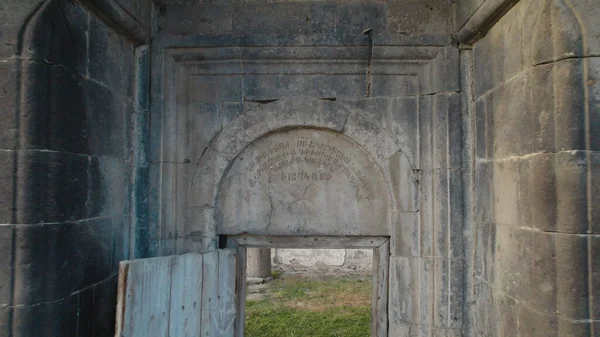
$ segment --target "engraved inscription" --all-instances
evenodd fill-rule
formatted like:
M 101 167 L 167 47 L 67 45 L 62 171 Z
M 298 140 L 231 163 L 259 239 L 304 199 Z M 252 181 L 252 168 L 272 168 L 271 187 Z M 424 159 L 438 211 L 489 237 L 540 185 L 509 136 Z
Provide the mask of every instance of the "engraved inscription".
M 307 182 L 328 181 L 336 177 L 344 176 L 353 189 L 357 200 L 372 200 L 374 196 L 371 184 L 362 171 L 354 164 L 352 159 L 336 146 L 305 137 L 297 137 L 297 138 L 277 143 L 264 150 L 251 161 L 245 165 L 245 169 L 250 175 L 248 183 L 253 188 L 262 183 L 263 174 L 270 174 L 273 178 L 291 182 Z M 296 170 L 290 169 L 299 164 L 307 164 L 312 170 Z

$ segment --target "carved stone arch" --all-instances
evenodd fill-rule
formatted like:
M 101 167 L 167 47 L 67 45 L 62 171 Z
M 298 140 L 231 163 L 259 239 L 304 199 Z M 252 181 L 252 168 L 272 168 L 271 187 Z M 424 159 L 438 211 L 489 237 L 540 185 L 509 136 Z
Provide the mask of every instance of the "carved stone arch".
M 339 141 L 345 144 L 353 143 L 357 147 L 350 149 L 358 156 L 367 155 L 373 166 L 381 176 L 384 195 L 379 196 L 387 200 L 385 233 L 390 233 L 394 214 L 400 211 L 416 211 L 417 192 L 416 181 L 412 167 L 405 153 L 401 149 L 398 141 L 377 121 L 358 109 L 336 101 L 303 98 L 282 100 L 267 104 L 263 104 L 248 110 L 227 125 L 212 141 L 197 163 L 191 183 L 190 195 L 188 197 L 190 207 L 211 210 L 213 220 L 210 226 L 204 228 L 204 236 L 218 230 L 219 220 L 220 194 L 231 169 L 236 169 L 235 162 L 244 152 L 256 150 L 253 144 L 262 142 L 271 137 L 282 137 L 283 133 L 299 135 L 310 129 L 333 142 Z M 247 231 L 247 228 L 239 228 L 239 232 Z M 350 231 L 342 234 L 352 234 Z

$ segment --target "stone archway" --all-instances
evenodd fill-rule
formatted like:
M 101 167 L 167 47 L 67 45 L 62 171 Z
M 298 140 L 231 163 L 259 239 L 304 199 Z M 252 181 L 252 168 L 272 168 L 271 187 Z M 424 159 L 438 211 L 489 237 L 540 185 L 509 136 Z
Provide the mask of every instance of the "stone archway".
M 280 234 L 393 235 L 400 224 L 394 222 L 396 212 L 415 211 L 417 196 L 416 182 L 410 163 L 397 142 L 379 123 L 357 109 L 334 101 L 311 99 L 289 99 L 262 105 L 247 111 L 231 122 L 212 140 L 209 147 L 197 162 L 188 195 L 188 208 L 202 211 L 202 216 L 190 217 L 192 232 L 184 234 L 188 236 L 202 237 L 204 249 L 209 250 L 215 246 L 217 234 L 236 234 L 250 231 L 259 234 Z M 336 167 L 343 174 L 336 178 L 324 175 L 313 176 L 319 164 L 312 162 L 291 165 L 309 176 L 300 179 L 331 179 L 327 182 L 319 181 L 319 186 L 345 194 L 343 198 L 336 198 L 320 189 L 313 191 L 306 186 L 289 181 L 284 186 L 281 181 L 289 178 L 279 176 L 279 183 L 269 181 L 269 174 L 253 177 L 258 169 L 256 159 L 261 156 L 270 157 L 278 151 L 282 153 L 287 149 L 305 152 L 311 141 L 322 148 L 323 153 L 309 160 L 328 159 L 333 161 L 336 155 L 350 165 Z M 301 201 L 307 193 L 319 203 L 324 203 L 328 198 L 335 205 L 334 210 L 352 209 L 351 216 L 347 217 L 330 213 L 325 221 L 332 227 L 324 226 L 324 222 L 304 219 L 295 222 L 297 226 L 279 224 L 271 229 L 269 218 L 283 217 L 283 213 L 293 202 L 294 194 Z M 279 158 L 283 160 L 300 160 L 301 156 L 292 156 L 288 153 Z M 261 184 L 251 180 L 256 178 L 267 182 L 268 189 L 256 187 Z M 269 199 L 269 190 L 282 199 L 272 203 Z M 306 216 L 311 212 L 291 209 L 291 213 L 300 212 Z M 358 221 L 347 222 L 350 217 L 358 217 Z M 307 141 L 306 146 L 297 145 L 299 141 Z M 273 153 L 261 153 L 269 148 Z M 378 216 L 373 219 L 373 210 Z M 280 175 L 282 170 L 274 170 Z M 318 137 L 326 141 L 317 141 Z M 290 192 L 289 188 L 298 189 Z

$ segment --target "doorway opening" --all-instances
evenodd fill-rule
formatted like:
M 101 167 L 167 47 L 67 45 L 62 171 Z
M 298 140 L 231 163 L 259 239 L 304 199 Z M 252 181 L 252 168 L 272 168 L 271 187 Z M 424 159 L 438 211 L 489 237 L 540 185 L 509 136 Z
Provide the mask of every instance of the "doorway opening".
M 241 235 L 227 237 L 227 246 L 237 249 L 238 262 L 236 280 L 236 337 L 303 336 L 387 336 L 387 304 L 389 252 L 389 237 L 297 236 L 264 236 Z M 264 258 L 265 248 L 269 248 L 273 267 L 271 276 L 263 273 L 262 277 L 248 277 L 248 250 L 252 249 L 250 258 L 261 250 Z M 370 270 L 365 270 L 365 257 L 370 257 Z M 339 254 L 344 254 L 345 263 L 340 263 Z

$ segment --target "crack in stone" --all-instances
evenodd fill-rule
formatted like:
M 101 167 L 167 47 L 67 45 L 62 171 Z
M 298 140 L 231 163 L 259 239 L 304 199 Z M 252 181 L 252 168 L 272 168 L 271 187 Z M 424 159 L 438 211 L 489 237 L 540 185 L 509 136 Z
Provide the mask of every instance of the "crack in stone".
M 267 188 L 270 206 L 269 211 L 267 218 L 268 219 L 268 223 L 266 227 L 266 228 L 267 233 L 272 223 L 271 222 L 273 210 L 273 201 L 272 196 L 270 191 L 271 179 L 270 174 L 268 177 L 268 184 Z

